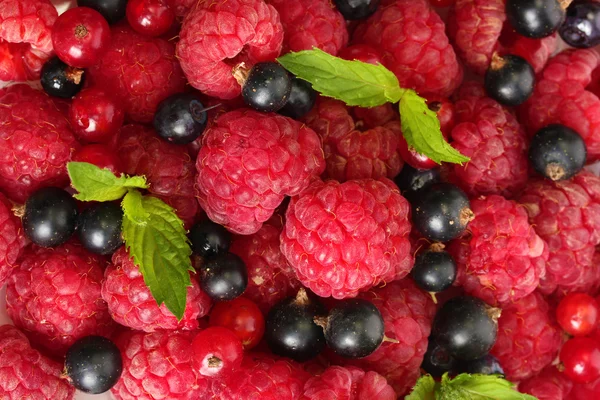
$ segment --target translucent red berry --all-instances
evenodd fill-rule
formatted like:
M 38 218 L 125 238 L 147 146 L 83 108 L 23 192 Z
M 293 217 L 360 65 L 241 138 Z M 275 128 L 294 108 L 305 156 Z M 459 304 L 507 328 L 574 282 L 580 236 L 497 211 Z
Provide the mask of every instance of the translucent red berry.
M 113 150 L 111 150 L 108 146 L 101 144 L 92 144 L 81 147 L 81 149 L 74 154 L 72 161 L 79 162 L 83 162 L 93 164 L 101 168 L 108 169 L 116 175 L 120 175 L 122 172 L 121 164 L 119 159 Z
M 372 64 L 383 64 L 381 56 L 377 50 L 370 46 L 361 44 L 350 46 L 341 50 L 338 55 L 340 58 L 351 61 L 356 60 Z
M 456 0 L 430 0 L 430 4 L 435 7 L 448 7 L 454 5 L 456 2 Z
M 594 298 L 587 294 L 583 293 L 571 293 L 561 300 L 557 308 L 557 320 L 561 327 L 568 333 L 574 336 L 586 336 L 591 333 L 594 329 L 598 320 L 599 309 L 598 304 Z
M 113 137 L 124 122 L 124 112 L 122 107 L 117 100 L 112 95 L 101 89 L 95 88 L 90 88 L 82 91 L 74 97 L 71 106 L 69 115 L 72 128 L 79 137 L 85 141 L 95 143 L 108 143 Z
M 210 315 L 209 325 L 227 328 L 234 332 L 242 342 L 244 349 L 248 350 L 258 345 L 264 334 L 265 330 L 265 322 L 264 317 L 257 305 L 252 301 L 248 299 L 240 297 L 231 301 L 221 302 L 217 303 L 213 308 Z
M 600 343 L 593 339 L 581 337 L 577 337 L 569 340 L 565 343 L 560 353 L 560 360 L 564 368 L 563 373 L 576 383 L 588 383 L 600 377 Z
M 155 37 L 165 34 L 171 27 L 175 20 L 175 15 L 174 11 L 168 4 L 167 0 L 129 0 L 127 5 L 126 14 L 129 25 L 136 31 L 142 34 Z
M 419 169 L 431 169 L 439 165 L 438 164 L 425 155 L 418 152 L 412 148 L 410 148 L 404 137 L 399 137 L 398 150 L 403 160 L 407 163 L 414 168 Z
M 203 376 L 214 377 L 223 377 L 238 369 L 241 365 L 243 357 L 243 348 L 240 340 L 233 331 L 222 327 L 210 327 L 197 334 L 192 343 L 193 355 L 192 361 L 194 369 Z

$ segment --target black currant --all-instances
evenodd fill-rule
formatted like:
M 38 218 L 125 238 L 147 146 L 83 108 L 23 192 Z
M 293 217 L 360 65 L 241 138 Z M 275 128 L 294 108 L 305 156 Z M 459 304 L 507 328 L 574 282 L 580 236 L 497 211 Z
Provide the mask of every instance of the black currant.
M 284 106 L 279 111 L 280 114 L 291 118 L 298 119 L 310 112 L 316 102 L 317 94 L 310 83 L 301 79 L 292 76 L 292 85 L 290 94 L 288 99 Z
M 68 378 L 74 387 L 86 393 L 94 394 L 98 394 L 106 392 L 112 388 L 117 382 L 121 375 L 123 367 L 122 359 L 120 351 L 116 345 L 109 339 L 99 336 L 87 336 L 76 341 L 69 349 L 66 354 L 65 361 L 65 371 Z
M 498 328 L 497 320 L 500 314 L 500 310 L 489 306 L 478 298 L 467 296 L 461 296 L 450 299 L 438 310 L 433 322 L 432 335 L 438 344 L 444 348 L 456 359 L 470 361 L 485 356 L 490 350 L 494 344 L 496 339 Z
M 568 6 L 571 0 L 506 0 L 506 9 L 507 19 L 517 33 L 530 38 L 541 38 L 549 36 L 557 30 L 563 22 L 565 18 L 565 10 Z
M 485 76 L 485 85 L 486 93 L 492 98 L 504 105 L 511 106 L 516 106 L 522 104 L 530 97 L 533 92 L 535 81 L 535 71 L 527 61 L 521 57 L 512 55 L 499 56 L 495 53 Z
M 438 344 L 434 339 L 430 337 L 428 343 L 428 347 L 423 359 L 421 367 L 427 373 L 434 377 L 441 377 L 443 374 L 452 370 L 456 367 L 457 361 L 451 356 L 449 352 Z
M 205 219 L 192 227 L 189 234 L 189 238 L 191 242 L 193 252 L 196 254 L 205 258 L 209 258 L 226 253 L 229 249 L 231 242 L 231 234 L 222 226 L 213 222 L 209 219 Z
M 55 247 L 67 242 L 75 231 L 77 225 L 78 211 L 76 202 L 70 194 L 61 188 L 51 187 L 36 190 L 26 201 L 22 221 L 25 235 L 34 243 L 42 247 Z
M 482 374 L 488 375 L 497 374 L 504 375 L 504 371 L 497 358 L 490 354 L 485 356 L 474 360 L 468 361 L 463 361 L 459 362 L 453 370 L 457 373 Z
M 405 163 L 400 173 L 393 179 L 399 188 L 403 196 L 412 202 L 412 200 L 416 194 L 422 189 L 432 184 L 439 183 L 441 180 L 440 169 L 439 167 L 423 170 L 414 168 L 408 164 Z
M 90 251 L 97 254 L 106 255 L 114 253 L 123 243 L 121 232 L 122 232 L 123 211 L 119 205 L 109 202 L 96 204 L 85 210 L 79 215 L 78 224 L 78 235 L 83 246 Z
M 447 183 L 439 183 L 430 186 L 425 190 L 421 191 L 412 201 L 412 216 L 414 227 L 427 239 L 434 242 L 445 242 L 456 238 L 464 232 L 468 223 L 474 218 L 467 195 L 460 189 L 454 185 Z
M 594 47 L 600 44 L 600 3 L 590 0 L 584 1 L 575 1 L 567 8 L 566 15 L 566 19 L 559 29 L 559 33 L 561 37 L 568 45 L 578 48 L 589 48 Z
M 242 294 L 246 289 L 248 282 L 248 276 L 245 264 L 237 255 L 230 253 L 225 253 L 207 260 L 200 268 L 199 276 L 202 289 L 215 301 L 233 300 Z
M 272 353 L 301 362 L 306 361 L 317 356 L 325 346 L 325 339 L 323 329 L 314 322 L 315 318 L 325 316 L 327 312 L 321 303 L 317 300 L 308 296 L 306 292 L 302 287 L 296 297 L 291 297 L 283 300 L 271 308 L 265 321 L 265 339 Z
M 551 180 L 556 181 L 569 179 L 580 171 L 585 165 L 587 158 L 587 149 L 585 143 L 579 134 L 573 130 L 563 125 L 558 124 L 554 124 L 545 127 L 539 130 L 532 139 L 529 150 L 529 159 L 533 167 L 538 173 Z
M 280 64 L 273 62 L 262 62 L 254 65 L 247 74 L 247 77 L 239 77 L 245 74 L 239 66 L 234 74 L 238 80 L 242 85 L 242 96 L 246 104 L 254 109 L 264 112 L 275 112 L 281 109 L 286 103 L 290 95 L 292 87 L 292 81 L 289 74 Z
M 335 4 L 340 13 L 343 15 L 346 20 L 356 20 L 365 19 L 374 13 L 377 9 L 379 5 L 380 0 L 335 0 Z
M 178 93 L 167 98 L 160 103 L 154 116 L 153 123 L 155 129 L 159 136 L 168 141 L 177 144 L 187 144 L 192 142 L 198 138 L 205 130 L 207 123 L 207 112 L 200 99 L 197 95 L 190 93 Z
M 63 62 L 57 57 L 53 57 L 43 65 L 41 73 L 41 83 L 42 87 L 47 94 L 56 97 L 69 99 L 76 95 L 83 87 L 85 75 L 83 70 L 69 66 Z
M 428 249 L 417 254 L 413 268 L 411 271 L 411 275 L 417 286 L 426 291 L 432 293 L 435 302 L 435 293 L 441 292 L 451 287 L 455 280 L 457 273 L 457 269 L 455 261 L 449 253 L 442 249 L 443 245 L 435 244 Z
M 107 20 L 109 24 L 113 24 L 120 21 L 125 17 L 126 13 L 126 8 L 128 0 L 77 0 L 77 5 L 80 7 L 88 7 L 93 9 L 97 11 Z

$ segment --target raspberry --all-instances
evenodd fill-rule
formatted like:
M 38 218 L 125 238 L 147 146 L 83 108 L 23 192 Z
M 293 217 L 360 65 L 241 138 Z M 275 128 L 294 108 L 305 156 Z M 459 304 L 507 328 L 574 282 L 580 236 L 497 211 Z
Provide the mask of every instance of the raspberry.
M 62 356 L 71 344 L 83 337 L 91 335 L 109 336 L 116 327 L 109 314 L 107 304 L 103 301 L 100 293 L 104 263 L 103 259 L 87 251 L 78 244 L 67 243 L 59 247 L 48 249 L 33 246 L 26 251 L 8 283 L 6 297 L 8 314 L 16 326 L 24 331 L 34 345 L 43 349 L 56 356 Z
M 530 394 L 534 396 L 539 400 L 566 400 L 568 395 L 572 391 L 573 384 L 569 379 L 554 366 L 548 366 L 537 375 L 521 382 L 518 387 L 520 392 Z
M 121 24 L 111 27 L 111 43 L 99 62 L 88 70 L 88 76 L 94 86 L 100 87 L 121 97 L 127 118 L 133 121 L 146 123 L 151 122 L 157 107 L 160 102 L 171 95 L 185 90 L 185 78 L 176 58 L 174 44 L 164 39 L 148 37 L 137 33 L 125 24 Z
M 76 141 L 67 120 L 54 103 L 47 95 L 26 85 L 15 85 L 0 90 L 0 188 L 11 200 L 22 202 L 33 192 L 42 186 L 67 186 L 69 181 L 65 166 L 79 146 Z
M 369 400 L 373 399 L 382 400 L 396 400 L 396 395 L 392 387 L 387 383 L 386 379 L 377 373 L 371 371 L 367 372 L 355 367 L 350 367 L 346 368 L 337 366 L 331 366 L 324 371 L 321 375 L 310 378 L 306 383 L 304 387 L 304 394 L 299 400 L 328 400 L 332 399 L 361 400 Z
M 51 37 L 51 28 L 58 16 L 56 9 L 49 0 L 0 0 L 0 81 L 22 81 L 39 79 L 42 66 L 53 54 L 53 49 Z
M 66 380 L 61 377 L 61 371 L 62 367 L 59 363 L 46 358 L 37 351 L 31 348 L 27 337 L 16 328 L 9 325 L 2 325 L 0 329 L 0 358 L 2 362 L 0 369 L 0 397 L 4 400 L 23 400 L 27 399 L 44 400 L 70 400 L 74 398 L 75 390 Z
M 312 179 L 321 174 L 325 167 L 321 146 L 318 136 L 310 129 L 298 122 L 286 117 L 243 109 L 219 115 L 214 125 L 205 131 L 202 140 L 203 145 L 197 158 L 196 167 L 198 171 L 197 186 L 199 190 L 198 201 L 211 220 L 224 226 L 232 232 L 240 234 L 252 234 L 258 231 L 264 222 L 268 220 L 286 196 L 294 196 L 306 188 Z
M 508 380 L 515 381 L 526 379 L 535 375 L 551 363 L 557 355 L 562 343 L 561 330 L 554 317 L 554 311 L 539 292 L 535 292 L 517 301 L 509 304 L 503 308 L 501 316 L 498 321 L 498 332 L 496 342 L 490 353 L 497 357 L 505 372 Z
M 224 99 L 232 99 L 240 95 L 242 89 L 232 74 L 234 68 L 243 62 L 249 67 L 258 62 L 274 60 L 279 54 L 282 46 L 284 32 L 277 11 L 262 0 L 216 0 L 201 2 L 186 16 L 179 35 L 180 39 L 177 45 L 177 55 L 190 84 L 207 95 Z
M 439 95 L 448 97 L 461 83 L 463 76 L 463 72 L 445 33 L 445 25 L 439 16 L 429 5 L 427 0 L 398 0 L 385 6 L 381 5 L 376 13 L 358 27 L 353 35 L 353 44 L 364 44 L 372 46 L 381 53 L 384 65 L 396 74 L 402 87 L 415 89 L 420 95 Z
M 529 223 L 526 210 L 514 201 L 507 200 L 500 196 L 495 195 L 471 200 L 471 208 L 476 217 L 467 225 L 470 233 L 467 238 L 460 239 L 452 243 L 449 248 L 458 265 L 458 275 L 456 283 L 464 288 L 466 292 L 480 298 L 494 306 L 507 304 L 518 300 L 530 294 L 538 287 L 540 279 L 545 275 L 545 264 L 548 258 L 547 246 Z
M 133 329 L 151 332 L 158 330 L 170 330 L 181 329 L 190 330 L 198 328 L 198 318 L 202 317 L 207 314 L 211 304 L 209 297 L 202 291 L 193 277 L 191 281 L 192 285 L 187 289 L 187 300 L 185 313 L 180 321 L 170 312 L 164 304 L 159 307 L 154 299 L 145 283 L 142 275 L 125 248 L 121 247 L 112 257 L 112 262 L 105 271 L 105 279 L 102 285 L 102 297 L 108 304 L 108 309 L 113 319 L 118 323 Z
M 28 241 L 24 234 L 20 219 L 13 214 L 12 207 L 12 203 L 0 192 L 0 287 L 2 287 L 11 274 L 16 266 L 16 263 Z
M 335 56 L 342 49 L 347 45 L 349 37 L 344 18 L 338 11 L 331 0 L 303 0 L 292 2 L 284 0 L 266 0 L 268 4 L 272 5 L 278 12 L 285 32 L 282 53 L 295 52 L 305 50 L 310 50 L 316 47 Z

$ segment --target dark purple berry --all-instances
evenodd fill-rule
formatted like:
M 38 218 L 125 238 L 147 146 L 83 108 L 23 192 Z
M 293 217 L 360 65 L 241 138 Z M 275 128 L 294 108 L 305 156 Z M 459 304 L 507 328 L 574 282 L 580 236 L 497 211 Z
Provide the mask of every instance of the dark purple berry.
M 565 19 L 565 10 L 570 2 L 569 0 L 506 0 L 506 12 L 508 20 L 516 32 L 524 36 L 537 39 L 549 36 L 559 28 Z
M 585 165 L 587 158 L 587 149 L 583 140 L 579 134 L 566 126 L 558 124 L 553 124 L 539 130 L 533 138 L 530 145 L 529 152 L 529 157 L 531 164 L 536 171 L 543 176 L 554 181 L 566 180 L 577 174 Z
M 199 274 L 201 287 L 213 300 L 218 301 L 233 300 L 242 294 L 246 289 L 248 282 L 248 276 L 245 264 L 241 258 L 234 254 L 230 253 L 224 253 L 205 261 L 200 268 Z
M 486 93 L 492 98 L 504 105 L 511 106 L 516 106 L 522 104 L 530 97 L 533 92 L 535 81 L 535 71 L 527 61 L 521 57 L 513 55 L 508 55 L 502 56 L 494 55 L 490 66 L 485 75 L 485 85 Z
M 198 138 L 205 130 L 207 123 L 207 114 L 206 110 L 198 96 L 194 94 L 180 93 L 171 96 L 164 100 L 160 103 L 154 116 L 153 123 L 155 129 L 159 136 L 169 142 L 177 144 L 187 144 L 192 142 Z
M 110 24 L 114 24 L 120 21 L 125 17 L 128 0 L 77 0 L 77 5 L 80 7 L 88 7 L 93 9 L 100 13 L 108 22 Z
M 196 254 L 205 258 L 211 258 L 226 253 L 229 249 L 231 242 L 231 234 L 222 226 L 213 222 L 209 219 L 205 219 L 192 227 L 189 234 L 189 238 L 191 242 L 193 252 Z
M 76 95 L 83 87 L 85 74 L 83 70 L 69 66 L 57 57 L 53 57 L 44 64 L 41 73 L 41 85 L 45 92 L 50 96 L 69 99 Z
M 445 290 L 452 286 L 456 278 L 457 272 L 457 268 L 454 260 L 450 254 L 441 248 L 440 244 L 434 244 L 428 249 L 417 254 L 414 266 L 411 272 L 411 276 L 416 284 L 422 289 L 431 293 L 437 293 Z
M 113 253 L 123 244 L 122 235 L 122 228 L 123 212 L 121 207 L 116 204 L 107 202 L 105 203 L 98 203 L 85 210 L 79 215 L 78 226 L 78 235 L 83 246 L 88 250 L 94 253 L 104 255 L 109 255 Z
M 316 102 L 317 94 L 310 83 L 301 79 L 292 76 L 292 88 L 288 99 L 285 105 L 279 111 L 280 114 L 294 119 L 298 119 L 310 112 Z
M 290 95 L 292 87 L 292 80 L 289 74 L 280 64 L 273 62 L 263 62 L 255 64 L 249 72 L 246 78 L 239 79 L 242 84 L 242 96 L 246 104 L 256 110 L 264 112 L 275 112 L 284 107 Z
M 590 48 L 600 44 L 600 3 L 589 1 L 575 1 L 567 8 L 566 15 L 566 19 L 559 29 L 559 33 L 561 37 L 568 45 L 578 48 Z
M 343 15 L 346 20 L 358 20 L 365 19 L 374 13 L 377 9 L 379 5 L 380 0 L 334 0 L 335 4 L 340 13 Z

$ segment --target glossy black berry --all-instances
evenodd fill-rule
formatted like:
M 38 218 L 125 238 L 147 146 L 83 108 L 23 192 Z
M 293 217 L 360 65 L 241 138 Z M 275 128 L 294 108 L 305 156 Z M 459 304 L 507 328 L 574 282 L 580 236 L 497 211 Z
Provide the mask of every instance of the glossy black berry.
M 532 139 L 529 150 L 529 157 L 531 164 L 536 171 L 543 176 L 554 181 L 566 180 L 577 174 L 585 165 L 587 158 L 587 149 L 583 140 L 579 134 L 573 130 L 563 125 L 557 124 L 553 124 L 539 130 Z
M 451 299 L 440 308 L 435 316 L 432 328 L 432 335 L 440 346 L 446 349 L 456 359 L 469 361 L 485 356 L 495 343 L 498 329 L 497 319 L 499 318 L 500 310 L 489 306 L 480 299 L 468 296 L 459 296 Z
M 485 78 L 485 87 L 487 95 L 504 105 L 511 106 L 516 106 L 522 104 L 530 97 L 533 92 L 535 81 L 535 71 L 527 61 L 521 57 L 513 55 L 508 55 L 502 56 L 494 55 L 491 64 L 486 73 Z
M 497 358 L 490 354 L 485 356 L 474 360 L 468 361 L 461 361 L 453 370 L 458 373 L 481 374 L 489 375 L 496 374 L 504 375 L 504 371 Z
M 205 219 L 192 227 L 189 234 L 189 238 L 192 245 L 192 249 L 194 253 L 205 258 L 209 258 L 226 253 L 229 249 L 231 242 L 231 234 L 222 226 L 213 222 L 209 219 Z
M 567 8 L 566 15 L 566 19 L 559 29 L 559 33 L 561 37 L 568 45 L 578 48 L 590 48 L 600 44 L 600 3 L 590 0 L 586 1 L 575 1 Z
M 69 99 L 76 95 L 83 87 L 85 74 L 83 70 L 69 66 L 63 62 L 56 56 L 45 63 L 41 72 L 41 83 L 42 87 L 47 94 L 56 97 Z
M 274 62 L 264 62 L 255 64 L 249 72 L 242 88 L 242 96 L 246 104 L 254 109 L 264 112 L 275 112 L 281 109 L 287 102 L 291 92 L 292 86 L 292 81 L 287 71 L 280 65 Z
M 309 297 L 304 289 L 300 289 L 296 297 L 291 297 L 283 300 L 271 308 L 266 319 L 265 332 L 265 339 L 272 352 L 280 356 L 287 357 L 300 362 L 306 361 L 317 356 L 323 350 L 325 343 L 323 328 L 314 322 L 315 318 L 325 316 L 327 312 L 323 306 L 317 299 Z
M 78 216 L 78 211 L 76 202 L 70 194 L 61 188 L 52 187 L 48 187 L 37 190 L 26 200 L 22 222 L 25 234 L 32 242 L 42 247 L 56 247 L 68 241 L 76 229 Z
M 96 204 L 85 210 L 79 215 L 78 224 L 78 235 L 83 246 L 90 251 L 96 254 L 107 255 L 114 253 L 123 243 L 121 232 L 122 232 L 123 211 L 119 205 L 107 202 Z
M 456 278 L 457 272 L 457 268 L 454 260 L 448 252 L 439 248 L 442 247 L 438 244 L 426 250 L 421 252 L 416 256 L 414 266 L 411 272 L 411 276 L 416 284 L 422 289 L 428 292 L 437 293 L 445 290 L 452 286 Z
M 384 338 L 384 322 L 381 313 L 374 304 L 366 300 L 360 299 L 347 299 L 339 302 L 330 311 L 327 318 L 320 322 L 321 326 L 324 326 L 325 338 L 328 347 L 341 357 L 350 358 L 362 358 L 367 356 L 374 352 L 381 344 Z
M 474 218 L 467 195 L 460 188 L 448 183 L 440 183 L 429 186 L 426 190 L 421 191 L 412 201 L 412 217 L 414 227 L 427 239 L 433 242 L 446 242 L 456 238 L 464 232 L 468 223 Z
M 284 106 L 279 111 L 279 113 L 290 118 L 299 119 L 311 111 L 316 101 L 317 93 L 312 87 L 312 85 L 308 82 L 295 77 L 291 77 L 292 83 L 291 91 L 288 99 Z
M 207 113 L 200 99 L 197 95 L 189 93 L 178 93 L 167 98 L 160 103 L 154 116 L 153 123 L 155 129 L 159 136 L 169 142 L 177 144 L 187 144 L 192 142 L 198 138 L 205 130 L 207 123 Z
M 447 350 L 440 346 L 433 338 L 429 338 L 427 350 L 422 361 L 421 368 L 434 377 L 440 377 L 445 373 L 455 369 L 457 362 L 450 354 Z
M 126 8 L 128 0 L 77 0 L 77 5 L 80 7 L 88 7 L 93 9 L 97 11 L 107 20 L 109 24 L 113 24 L 120 21 L 125 17 L 126 13 Z
M 245 264 L 237 255 L 230 253 L 225 253 L 209 259 L 201 266 L 199 274 L 201 287 L 212 299 L 216 301 L 233 300 L 242 294 L 246 289 L 248 282 L 247 270 Z
M 335 0 L 335 4 L 340 13 L 343 15 L 346 20 L 357 20 L 364 19 L 375 13 L 379 5 L 380 0 Z
M 440 168 L 439 167 L 423 170 L 414 168 L 408 164 L 405 163 L 400 173 L 393 179 L 399 188 L 403 196 L 412 202 L 412 200 L 418 191 L 430 185 L 441 182 Z
M 112 388 L 117 382 L 122 373 L 123 365 L 120 351 L 116 345 L 109 339 L 99 336 L 89 336 L 77 340 L 69 349 L 66 354 L 65 361 L 65 371 L 69 380 L 74 387 L 86 393 L 94 394 L 98 394 L 106 392 Z
M 563 22 L 565 18 L 565 9 L 570 1 L 568 0 L 506 0 L 506 12 L 508 20 L 517 33 L 530 38 L 541 38 L 549 36 L 557 30 Z

